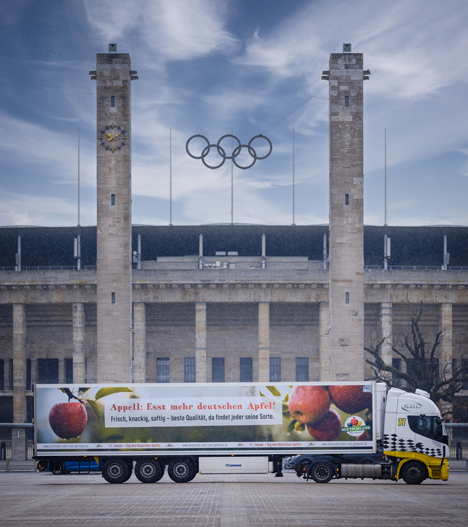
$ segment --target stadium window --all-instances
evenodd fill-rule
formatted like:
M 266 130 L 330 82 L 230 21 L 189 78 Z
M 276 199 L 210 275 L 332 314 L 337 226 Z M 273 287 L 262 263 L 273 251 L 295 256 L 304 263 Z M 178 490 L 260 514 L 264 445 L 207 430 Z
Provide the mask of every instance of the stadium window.
M 270 371 L 269 374 L 269 378 L 270 382 L 280 382 L 281 380 L 281 358 L 277 357 L 271 357 L 269 360 L 269 367 Z
M 111 96 L 111 107 L 115 107 L 115 96 Z
M 31 383 L 32 385 L 31 376 L 31 359 L 27 359 L 26 362 L 26 390 L 28 391 L 32 389 Z
M 402 387 L 403 379 L 394 373 L 392 379 L 393 386 L 398 387 Z M 400 371 L 401 371 L 401 359 L 399 358 L 392 358 L 392 367 Z
M 351 293 L 347 292 L 345 294 L 345 300 L 346 304 L 349 304 L 350 300 L 350 294 Z
M 423 377 L 426 370 L 424 362 L 417 359 L 412 358 L 407 360 L 407 374 L 414 377 L 419 378 Z M 436 386 L 439 382 L 439 360 L 437 357 L 434 361 L 434 383 Z
M 115 194 L 111 194 L 111 205 L 115 205 Z
M 196 358 L 192 357 L 186 357 L 185 359 L 184 382 L 196 382 Z
M 252 358 L 248 357 L 246 358 L 240 358 L 240 381 L 243 382 L 252 382 L 253 380 L 253 362 Z
M 9 381 L 9 390 L 13 390 L 13 359 L 9 359 L 9 369 L 8 373 Z
M 0 390 L 4 390 L 5 389 L 4 374 L 5 373 L 4 360 L 2 359 L 0 359 Z
M 468 380 L 464 380 L 463 382 L 462 380 L 462 389 L 464 390 L 468 390 Z M 462 366 L 465 370 L 468 366 L 468 359 L 462 359 Z
M 296 360 L 296 381 L 299 382 L 308 382 L 309 380 L 309 359 L 306 357 L 297 357 Z
M 345 96 L 345 107 L 349 107 L 349 96 Z
M 59 384 L 59 359 L 37 359 L 37 384 Z
M 169 358 L 157 358 L 157 382 L 160 383 L 169 383 L 170 381 L 170 377 Z
M 212 358 L 212 382 L 225 382 L 225 359 L 223 358 Z
M 73 359 L 71 358 L 66 358 L 65 361 L 65 383 L 70 384 L 74 383 L 73 382 Z

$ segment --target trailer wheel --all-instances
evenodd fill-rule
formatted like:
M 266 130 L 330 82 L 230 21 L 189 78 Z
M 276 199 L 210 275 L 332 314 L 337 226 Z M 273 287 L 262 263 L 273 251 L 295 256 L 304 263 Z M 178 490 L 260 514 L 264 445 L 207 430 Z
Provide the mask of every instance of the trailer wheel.
M 310 471 L 310 475 L 315 482 L 320 483 L 327 483 L 333 478 L 334 474 L 333 468 L 328 462 L 322 461 L 324 462 L 319 462 L 312 466 Z
M 187 459 L 175 459 L 171 460 L 168 466 L 168 475 L 174 482 L 179 483 L 183 483 L 191 481 L 196 475 L 195 470 L 191 461 Z
M 426 479 L 426 471 L 424 466 L 420 463 L 416 461 L 412 461 L 404 464 L 401 472 L 401 476 L 405 483 L 410 484 L 419 484 Z
M 164 473 L 164 466 L 159 460 L 151 459 L 145 459 L 137 461 L 135 468 L 135 474 L 138 480 L 143 483 L 154 483 L 158 481 L 163 477 Z
M 130 478 L 132 470 L 126 460 L 120 459 L 110 459 L 105 461 L 102 467 L 102 475 L 105 480 L 110 483 L 124 483 Z

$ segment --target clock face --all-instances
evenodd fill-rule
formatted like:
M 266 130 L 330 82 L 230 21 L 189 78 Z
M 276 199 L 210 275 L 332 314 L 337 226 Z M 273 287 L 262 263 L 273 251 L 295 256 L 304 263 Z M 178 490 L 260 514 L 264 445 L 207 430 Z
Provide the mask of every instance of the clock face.
M 126 145 L 126 143 L 128 136 L 125 130 L 120 126 L 118 126 L 113 123 L 101 130 L 100 134 L 98 137 L 101 146 L 107 150 L 114 152 L 115 150 L 119 150 Z

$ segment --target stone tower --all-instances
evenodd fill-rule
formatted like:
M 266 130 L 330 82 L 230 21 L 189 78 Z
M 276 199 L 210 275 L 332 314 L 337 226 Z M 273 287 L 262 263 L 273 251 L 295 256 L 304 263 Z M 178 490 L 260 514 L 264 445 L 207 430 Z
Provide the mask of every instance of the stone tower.
M 132 321 L 131 206 L 131 80 L 136 79 L 135 72 L 131 71 L 130 55 L 117 53 L 116 44 L 110 44 L 108 54 L 97 54 L 96 71 L 90 72 L 97 85 L 97 382 L 132 382 Z
M 363 72 L 363 55 L 359 53 L 351 53 L 351 44 L 343 44 L 343 53 L 330 54 L 329 71 L 323 71 L 323 80 L 329 80 L 329 148 L 330 152 L 329 197 L 330 260 L 329 281 L 329 294 L 330 328 L 329 335 L 330 381 L 352 381 L 364 379 L 364 339 L 363 226 L 363 82 L 369 72 Z

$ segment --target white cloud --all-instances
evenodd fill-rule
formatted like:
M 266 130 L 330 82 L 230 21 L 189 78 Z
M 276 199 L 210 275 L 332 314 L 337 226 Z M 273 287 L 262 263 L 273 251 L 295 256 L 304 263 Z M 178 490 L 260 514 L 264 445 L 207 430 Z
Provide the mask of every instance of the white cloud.
M 130 10 L 128 0 L 86 0 L 85 5 L 89 23 L 98 29 L 101 35 L 110 42 L 127 39 L 134 33 L 140 36 L 140 47 L 145 46 L 156 54 L 154 58 L 156 63 L 162 60 L 187 60 L 203 56 L 215 52 L 226 52 L 236 46 L 236 40 L 224 28 L 223 15 L 225 11 L 224 3 L 213 0 L 179 0 L 175 1 L 159 0 L 140 0 L 131 4 Z
M 0 152 L 3 162 L 14 167 L 13 173 L 21 166 L 30 168 L 32 177 L 37 177 L 38 167 L 41 167 L 47 181 L 58 183 L 74 183 L 77 178 L 77 136 L 73 138 L 48 129 L 43 126 L 16 118 L 0 113 L 0 118 L 3 124 L 0 130 Z M 95 186 L 95 178 L 91 169 L 96 160 L 90 148 L 84 142 L 81 154 L 81 162 L 82 166 L 81 181 L 84 186 Z M 15 177 L 5 175 L 4 178 Z
M 0 201 L 0 225 L 7 225 L 62 226 L 77 225 L 77 208 L 70 205 L 70 202 L 66 199 L 42 196 L 39 199 L 38 196 L 24 193 L 14 193 L 2 191 Z M 81 225 L 89 225 L 96 224 L 96 213 L 95 206 L 81 203 Z

